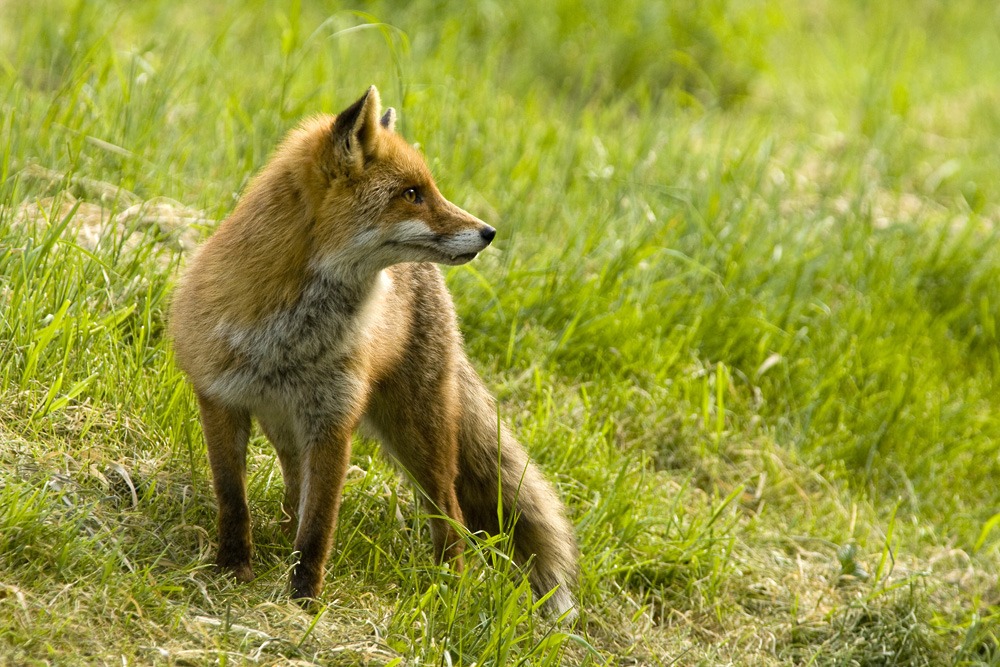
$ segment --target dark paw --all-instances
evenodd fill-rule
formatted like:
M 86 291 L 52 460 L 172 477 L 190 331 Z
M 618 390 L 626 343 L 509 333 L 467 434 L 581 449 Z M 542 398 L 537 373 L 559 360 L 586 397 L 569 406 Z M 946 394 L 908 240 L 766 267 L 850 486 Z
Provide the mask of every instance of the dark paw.
M 251 564 L 247 562 L 238 563 L 224 562 L 220 559 L 218 563 L 217 568 L 220 573 L 232 575 L 239 583 L 247 583 L 253 580 L 254 576 Z
M 295 603 L 308 613 L 314 613 L 319 610 L 320 604 L 318 598 L 319 591 L 318 587 L 310 592 L 305 591 L 296 587 L 293 584 L 291 596 Z
M 300 597 L 297 595 L 293 595 L 294 602 L 305 612 L 309 614 L 313 614 L 318 613 L 322 605 L 315 597 Z
M 298 565 L 292 575 L 291 580 L 291 597 L 301 606 L 308 611 L 314 608 L 321 589 L 321 583 L 318 577 L 310 576 L 307 572 L 303 572 L 302 566 Z

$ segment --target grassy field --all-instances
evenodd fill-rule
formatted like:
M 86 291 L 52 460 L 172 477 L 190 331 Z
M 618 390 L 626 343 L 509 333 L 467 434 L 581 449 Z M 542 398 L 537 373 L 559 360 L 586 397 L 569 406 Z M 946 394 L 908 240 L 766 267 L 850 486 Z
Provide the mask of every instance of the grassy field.
M 757 3 L 724 0 L 552 2 L 543 13 L 528 2 L 371 2 L 358 11 L 332 3 L 5 0 L 0 15 L 0 664 L 229 665 L 1000 665 L 1000 393 L 1000 11 L 978 0 L 871 4 L 851 0 Z M 446 271 L 474 363 L 501 400 L 501 412 L 566 499 L 582 547 L 581 622 L 568 628 L 534 612 L 526 586 L 504 566 L 502 538 L 475 541 L 462 577 L 433 566 L 428 531 L 412 492 L 379 457 L 375 444 L 357 439 L 320 613 L 308 615 L 287 599 L 291 547 L 278 530 L 281 479 L 274 453 L 258 433 L 252 441 L 250 490 L 258 579 L 242 586 L 214 573 L 215 506 L 194 398 L 172 361 L 163 323 L 172 285 L 191 248 L 231 211 L 242 188 L 283 134 L 306 114 L 341 110 L 373 83 L 400 115 L 398 129 L 425 152 L 443 194 L 499 229 L 495 247 L 471 264 Z

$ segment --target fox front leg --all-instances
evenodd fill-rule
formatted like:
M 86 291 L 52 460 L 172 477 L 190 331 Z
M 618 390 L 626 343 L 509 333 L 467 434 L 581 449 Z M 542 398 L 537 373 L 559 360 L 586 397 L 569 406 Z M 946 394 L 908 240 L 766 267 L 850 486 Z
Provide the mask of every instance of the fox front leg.
M 298 526 L 294 544 L 299 559 L 293 570 L 291 580 L 292 596 L 305 604 L 317 598 L 322 588 L 324 569 L 331 547 L 351 450 L 351 428 L 335 428 L 323 439 L 315 441 L 308 446 L 301 457 L 301 486 L 299 491 Z
M 245 582 L 253 579 L 251 560 L 252 554 L 250 513 L 247 502 L 246 483 L 246 452 L 250 429 L 250 415 L 244 411 L 232 409 L 198 392 L 198 401 L 213 479 L 213 484 L 219 508 L 218 519 L 219 546 L 217 564 L 220 570 L 231 572 L 238 581 Z

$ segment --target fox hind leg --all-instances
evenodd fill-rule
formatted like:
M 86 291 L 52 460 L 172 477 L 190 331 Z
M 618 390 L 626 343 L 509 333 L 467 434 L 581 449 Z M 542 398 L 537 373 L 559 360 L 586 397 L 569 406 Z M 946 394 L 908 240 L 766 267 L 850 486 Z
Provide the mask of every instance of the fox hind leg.
M 425 494 L 424 507 L 432 514 L 429 523 L 435 558 L 439 564 L 448 563 L 457 571 L 461 572 L 464 565 L 463 559 L 464 543 L 461 536 L 457 530 L 455 524 L 465 525 L 454 487 L 454 480 L 448 481 L 440 476 L 430 476 L 425 474 L 422 479 L 414 478 Z
M 258 415 L 258 421 L 265 435 L 271 443 L 278 456 L 284 484 L 284 492 L 282 506 L 281 530 L 290 543 L 294 541 L 298 528 L 300 498 L 302 477 L 302 457 L 292 429 L 288 424 Z
M 403 402 L 390 399 L 371 401 L 366 414 L 365 427 L 381 442 L 383 451 L 403 469 L 417 487 L 424 507 L 432 515 L 429 521 L 435 559 L 439 563 L 449 563 L 459 572 L 463 567 L 464 542 L 455 524 L 465 525 L 456 490 L 456 481 L 458 470 L 458 440 L 457 427 L 449 430 L 444 419 L 433 420 L 428 417 L 426 422 L 404 412 Z M 422 409 L 432 412 L 435 405 L 427 404 Z

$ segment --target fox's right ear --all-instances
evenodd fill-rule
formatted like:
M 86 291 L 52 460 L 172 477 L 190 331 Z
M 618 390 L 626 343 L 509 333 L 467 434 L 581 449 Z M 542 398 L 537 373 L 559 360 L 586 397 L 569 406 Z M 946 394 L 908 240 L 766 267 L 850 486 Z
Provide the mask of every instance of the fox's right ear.
M 372 85 L 360 99 L 336 116 L 331 131 L 331 139 L 338 157 L 351 166 L 362 167 L 374 152 L 377 134 L 380 130 L 379 114 L 380 110 L 380 99 L 376 87 Z

